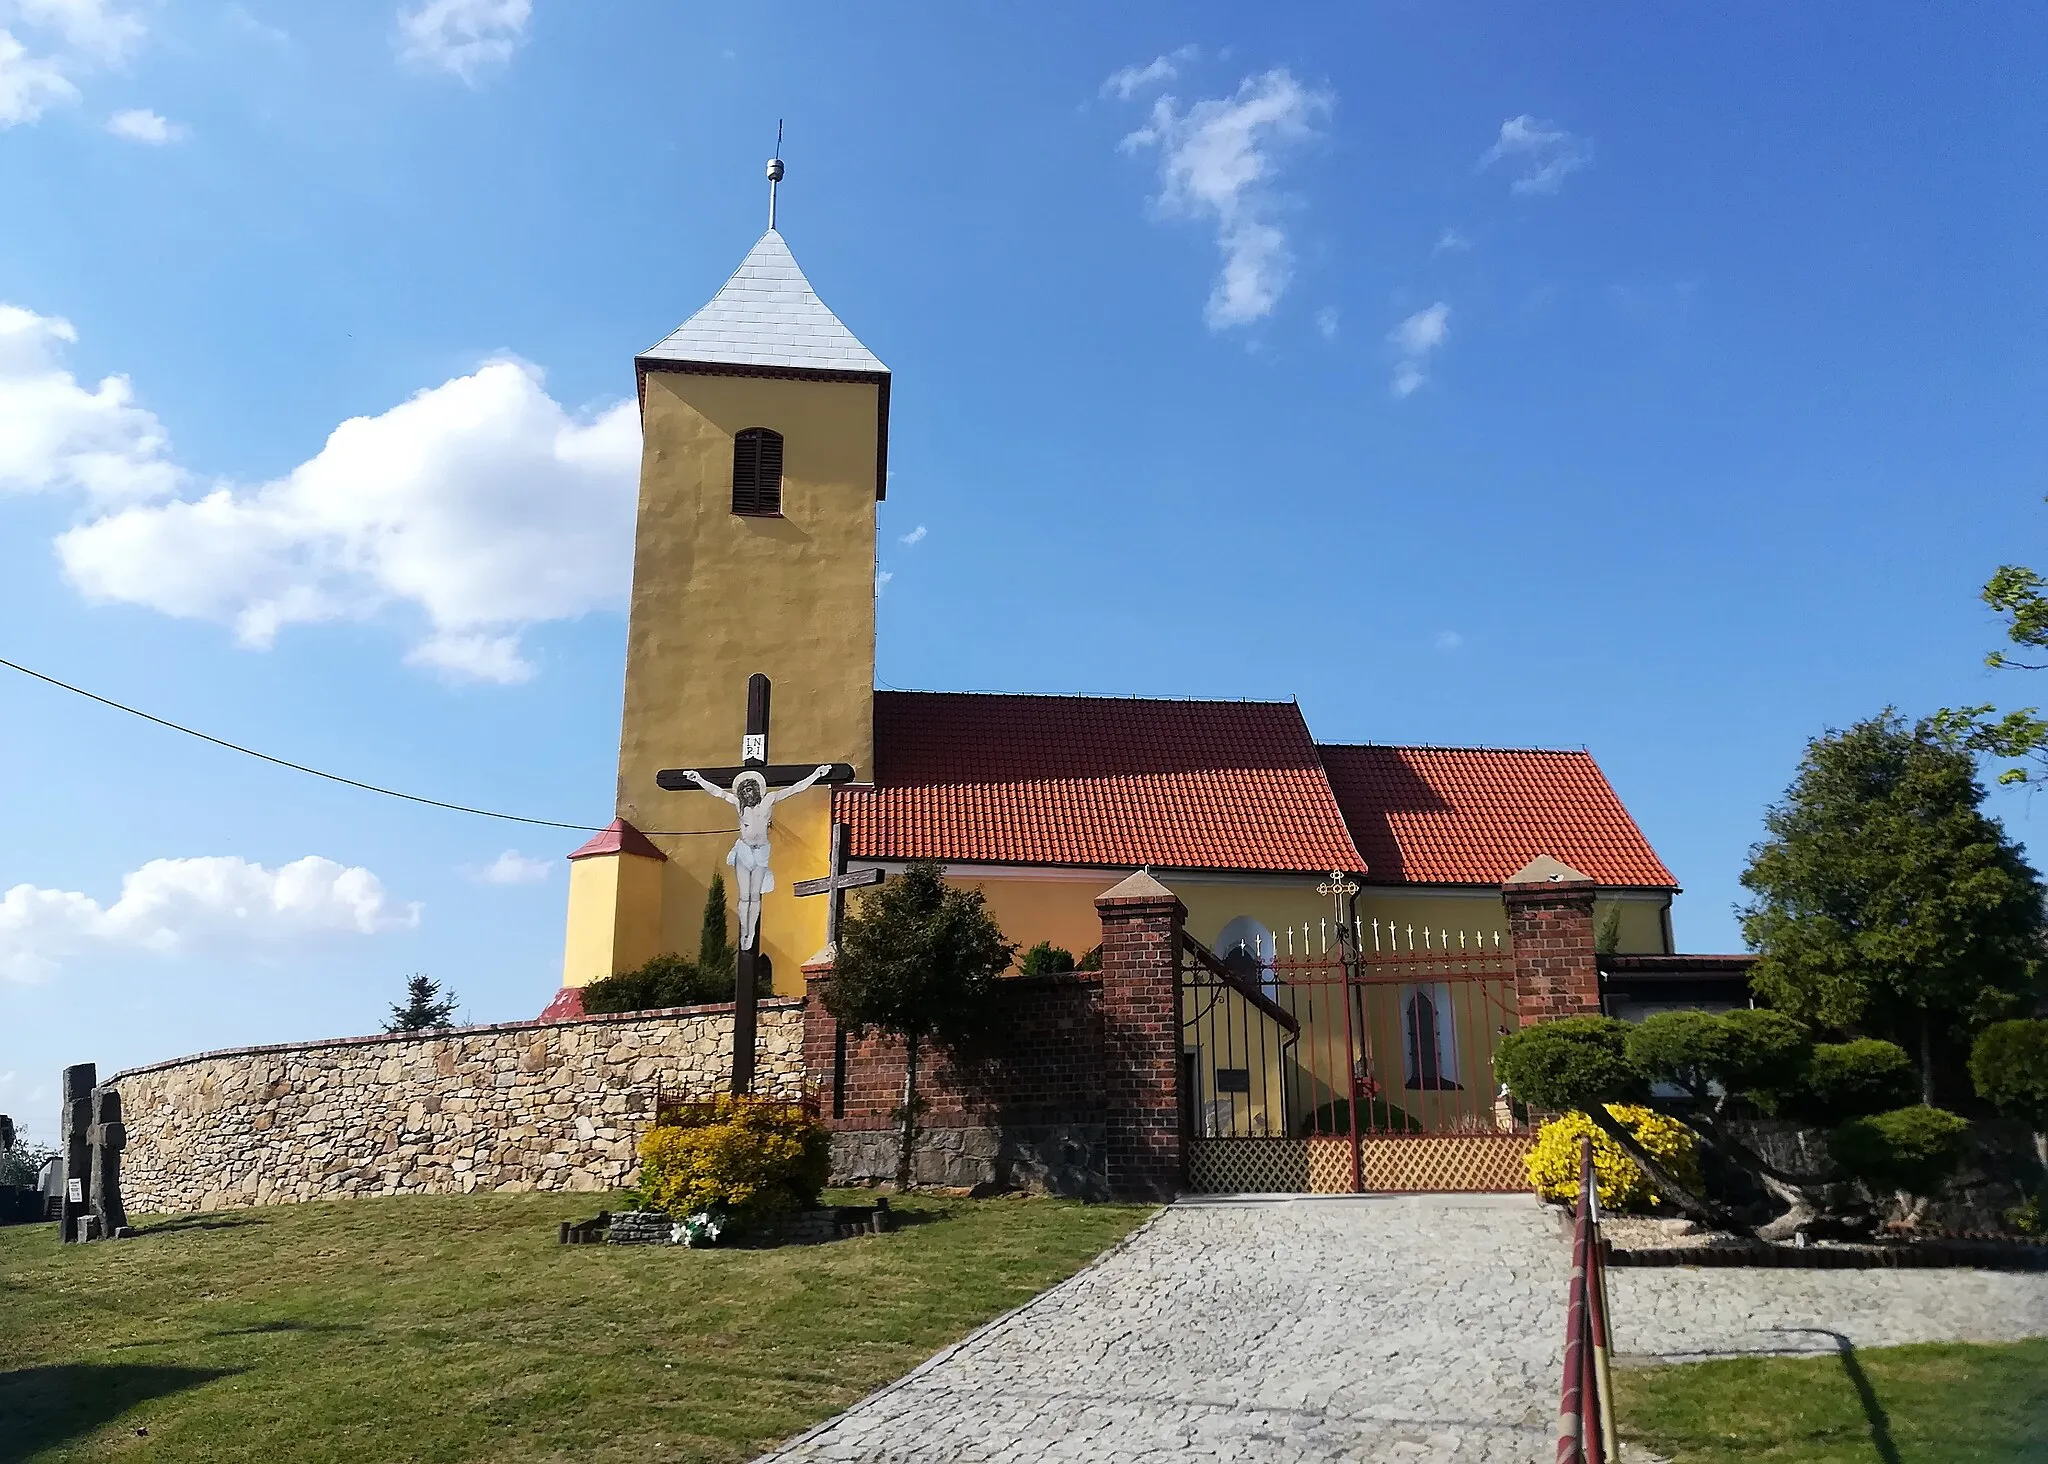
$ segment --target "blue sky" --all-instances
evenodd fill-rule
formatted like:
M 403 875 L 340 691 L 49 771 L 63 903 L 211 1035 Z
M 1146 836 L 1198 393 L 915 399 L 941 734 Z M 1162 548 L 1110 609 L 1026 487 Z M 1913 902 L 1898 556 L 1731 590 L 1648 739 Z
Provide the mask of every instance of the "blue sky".
M 1424 5 L 906 8 L 410 0 L 311 7 L 249 0 L 0 0 L 0 655 L 282 755 L 441 798 L 578 823 L 611 814 L 632 488 L 631 360 L 712 294 L 763 226 L 762 163 L 786 117 L 783 231 L 824 298 L 896 373 L 878 675 L 886 686 L 1298 698 L 1323 739 L 1591 747 L 1685 888 L 1676 921 L 1683 948 L 1730 948 L 1744 854 L 1809 736 L 1894 703 L 1909 711 L 2031 692 L 1980 668 L 1996 630 L 1973 593 L 1999 561 L 2041 557 L 2044 482 L 2043 156 L 2048 17 L 2033 6 L 1582 7 L 1570 12 Z M 123 1065 L 208 1047 L 374 1030 L 412 970 L 447 979 L 473 1020 L 531 1017 L 557 984 L 567 834 L 413 809 L 232 757 L 8 675 L 0 680 L 0 1099 L 42 1130 L 62 1063 Z M 2021 794 L 1997 805 L 2023 838 L 2039 815 Z

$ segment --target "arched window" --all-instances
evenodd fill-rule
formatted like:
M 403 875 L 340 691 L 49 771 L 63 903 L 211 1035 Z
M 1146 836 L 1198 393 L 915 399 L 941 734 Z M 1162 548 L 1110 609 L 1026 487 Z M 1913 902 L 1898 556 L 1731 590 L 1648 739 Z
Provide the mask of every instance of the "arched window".
M 1226 924 L 1218 938 L 1214 953 L 1230 968 L 1251 980 L 1258 982 L 1267 995 L 1277 994 L 1278 982 L 1273 970 L 1276 951 L 1273 932 L 1249 916 L 1239 916 Z
M 1404 1064 L 1405 1087 L 1415 1090 L 1436 1091 L 1460 1089 L 1456 1032 L 1447 982 L 1403 988 Z
M 753 427 L 740 430 L 734 440 L 732 510 L 734 514 L 757 516 L 779 516 L 783 461 L 783 436 L 772 429 Z

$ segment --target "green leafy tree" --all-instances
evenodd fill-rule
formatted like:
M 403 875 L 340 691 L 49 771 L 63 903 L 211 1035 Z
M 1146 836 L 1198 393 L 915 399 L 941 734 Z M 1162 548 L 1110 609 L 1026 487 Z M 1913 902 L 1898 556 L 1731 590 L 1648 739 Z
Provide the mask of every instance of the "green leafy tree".
M 2002 784 L 2034 782 L 2041 771 L 2048 770 L 2048 723 L 2034 706 L 2000 714 L 1992 703 L 1942 710 L 1931 721 L 1936 731 L 1955 747 L 2022 764 L 2035 763 L 2033 771 L 2024 766 L 2007 767 L 1998 777 Z M 2003 620 L 2007 642 L 2018 650 L 1993 649 L 1984 660 L 1994 670 L 2036 671 L 2048 668 L 2048 579 L 2023 565 L 2002 565 L 1982 588 L 1980 598 Z
M 408 1033 L 450 1028 L 460 1000 L 452 990 L 444 992 L 438 983 L 421 972 L 408 978 L 406 1003 L 390 1007 L 390 1018 L 384 1027 L 385 1033 Z
M 920 1063 L 927 1046 L 959 1051 L 992 1032 L 994 984 L 1017 954 L 987 910 L 981 891 L 949 887 L 937 862 L 919 861 L 864 897 L 843 919 L 833 974 L 822 995 L 827 1010 L 854 1035 L 874 1029 L 901 1039 L 906 1049 L 898 1173 L 899 1189 L 912 1184 Z
M 1021 974 L 1031 976 L 1071 972 L 1076 969 L 1076 960 L 1072 953 L 1047 941 L 1042 941 L 1030 947 L 1024 954 L 1020 964 Z
M 1599 922 L 1596 930 L 1595 949 L 1598 954 L 1612 954 L 1618 952 L 1620 943 L 1621 910 L 1618 904 L 1609 908 Z
M 1742 910 L 1744 935 L 1761 956 L 1752 981 L 1771 1006 L 1812 1023 L 1896 1041 L 1918 1055 L 1923 1102 L 1935 1097 L 1936 1056 L 2034 991 L 2040 978 L 2044 921 L 2042 882 L 1997 820 L 1985 815 L 1973 758 L 1927 721 L 1910 727 L 1890 711 L 1810 742 L 1794 784 L 1765 818 L 1769 836 L 1754 849 L 1742 882 L 1755 898 Z

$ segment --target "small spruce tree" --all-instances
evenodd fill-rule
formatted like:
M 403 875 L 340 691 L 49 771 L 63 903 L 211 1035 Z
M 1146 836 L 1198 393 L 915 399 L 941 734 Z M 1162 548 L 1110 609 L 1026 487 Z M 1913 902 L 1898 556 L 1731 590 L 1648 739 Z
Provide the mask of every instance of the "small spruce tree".
M 730 1000 L 736 977 L 737 948 L 733 945 L 729 932 L 726 888 L 722 876 L 714 874 L 709 885 L 701 922 L 697 970 L 705 990 L 723 987 L 726 995 L 709 999 Z
M 450 1027 L 460 999 L 451 989 L 444 994 L 439 984 L 423 973 L 417 973 L 408 978 L 406 1004 L 392 1006 L 390 1018 L 384 1029 L 387 1033 L 404 1033 L 446 1029 Z
M 1017 953 L 987 910 L 981 892 L 950 887 L 936 861 L 919 861 L 866 896 L 843 920 L 834 971 L 822 994 L 826 1009 L 854 1035 L 871 1028 L 900 1038 L 906 1046 L 898 1173 L 899 1190 L 912 1184 L 920 1064 L 927 1046 L 958 1050 L 993 1030 L 993 986 Z

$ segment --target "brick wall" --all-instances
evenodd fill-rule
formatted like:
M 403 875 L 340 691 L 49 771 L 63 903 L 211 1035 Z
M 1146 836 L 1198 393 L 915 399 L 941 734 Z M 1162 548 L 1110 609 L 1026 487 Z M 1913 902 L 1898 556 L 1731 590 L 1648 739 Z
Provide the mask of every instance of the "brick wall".
M 1092 1198 L 1166 1198 L 1180 1191 L 1183 1177 L 1180 1039 L 1176 967 L 1185 912 L 1178 899 L 1147 875 L 1136 875 L 1097 901 L 1103 936 L 1102 972 L 1005 979 L 997 986 L 998 1018 L 986 1049 L 962 1054 L 920 1051 L 919 1094 L 929 1106 L 920 1118 L 914 1175 L 920 1183 L 975 1188 L 1028 1188 Z M 836 1053 L 837 1028 L 821 997 L 830 966 L 807 966 L 804 1069 L 834 1135 L 835 1178 L 841 1182 L 886 1182 L 896 1175 L 904 1061 L 902 1042 L 874 1034 L 845 1040 L 842 1078 Z

